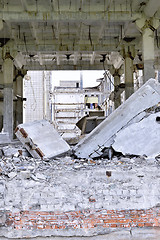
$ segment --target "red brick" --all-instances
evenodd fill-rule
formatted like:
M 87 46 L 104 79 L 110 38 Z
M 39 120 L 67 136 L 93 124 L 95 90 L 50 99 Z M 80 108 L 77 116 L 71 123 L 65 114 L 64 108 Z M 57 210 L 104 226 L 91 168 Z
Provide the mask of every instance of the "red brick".
M 116 228 L 117 226 L 117 224 L 110 224 L 111 229 L 112 228 Z
M 144 227 L 146 225 L 143 223 L 138 223 L 138 227 Z
M 145 223 L 145 226 L 148 227 L 153 227 L 153 223 Z

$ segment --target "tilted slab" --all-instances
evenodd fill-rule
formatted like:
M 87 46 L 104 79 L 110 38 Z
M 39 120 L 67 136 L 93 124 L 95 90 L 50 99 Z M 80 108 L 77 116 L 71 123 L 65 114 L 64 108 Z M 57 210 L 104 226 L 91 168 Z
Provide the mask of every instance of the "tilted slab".
M 45 120 L 39 120 L 41 121 L 36 121 L 29 123 L 21 124 L 17 126 L 15 133 L 17 137 L 22 143 L 32 156 L 36 158 L 51 158 L 62 154 L 68 151 L 69 151 L 70 147 L 62 138 L 54 128 L 54 126 L 47 121 Z
M 117 152 L 121 152 L 125 155 L 128 154 L 133 155 L 131 154 L 138 155 L 144 155 L 148 157 L 155 157 L 160 154 L 160 123 L 156 121 L 156 117 L 160 117 L 160 112 L 159 112 L 155 114 L 152 114 L 146 118 L 137 123 L 132 124 L 118 133 L 114 140 L 115 141 L 113 145 L 112 146 Z
M 150 79 L 138 90 L 110 115 L 100 124 L 89 134 L 83 139 L 78 143 L 74 149 L 76 156 L 82 158 L 87 158 L 91 157 L 92 158 L 97 157 L 101 155 L 105 147 L 110 147 L 113 142 L 116 133 L 120 131 L 123 128 L 139 114 L 146 109 L 152 107 L 160 102 L 160 84 L 155 79 Z

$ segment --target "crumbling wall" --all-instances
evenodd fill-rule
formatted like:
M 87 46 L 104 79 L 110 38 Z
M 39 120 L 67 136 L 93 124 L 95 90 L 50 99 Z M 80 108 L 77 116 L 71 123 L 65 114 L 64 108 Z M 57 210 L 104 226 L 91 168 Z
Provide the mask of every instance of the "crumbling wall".
M 74 160 L 69 157 L 46 161 L 37 160 L 27 157 L 21 157 L 19 158 L 15 156 L 11 158 L 3 157 L 0 163 L 0 169 L 1 173 L 0 180 L 0 235 L 3 236 L 17 239 L 27 237 L 27 239 L 37 236 L 90 236 L 100 234 L 105 234 L 123 229 L 127 229 L 131 235 L 134 228 L 139 229 L 156 228 L 160 226 L 160 180 L 159 161 L 151 159 L 147 161 L 141 158 L 123 158 L 119 159 L 115 157 L 113 160 Z

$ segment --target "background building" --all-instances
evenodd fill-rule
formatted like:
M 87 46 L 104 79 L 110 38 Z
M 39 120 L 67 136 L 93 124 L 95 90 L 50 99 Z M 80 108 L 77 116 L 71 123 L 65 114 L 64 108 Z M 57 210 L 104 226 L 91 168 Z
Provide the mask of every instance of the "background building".
M 31 121 L 44 119 L 51 120 L 51 111 L 50 96 L 52 84 L 51 71 L 28 71 L 27 75 L 24 79 L 24 96 L 26 99 L 23 106 L 24 106 L 24 122 L 29 122 Z

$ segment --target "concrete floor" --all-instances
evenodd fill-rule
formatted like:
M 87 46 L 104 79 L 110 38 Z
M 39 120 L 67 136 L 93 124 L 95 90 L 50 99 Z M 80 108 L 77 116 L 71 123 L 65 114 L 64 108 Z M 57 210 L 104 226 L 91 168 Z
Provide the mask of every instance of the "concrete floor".
M 159 240 L 160 238 L 160 229 L 146 229 L 142 228 L 144 229 L 135 229 L 130 232 L 130 230 L 125 230 L 119 231 L 112 233 L 104 235 L 100 235 L 88 237 L 84 236 L 86 237 L 41 237 L 29 238 L 25 238 L 25 240 Z M 18 240 L 17 239 L 1 237 L 0 239 L 3 240 Z M 20 240 L 24 240 L 24 238 L 18 238 Z

